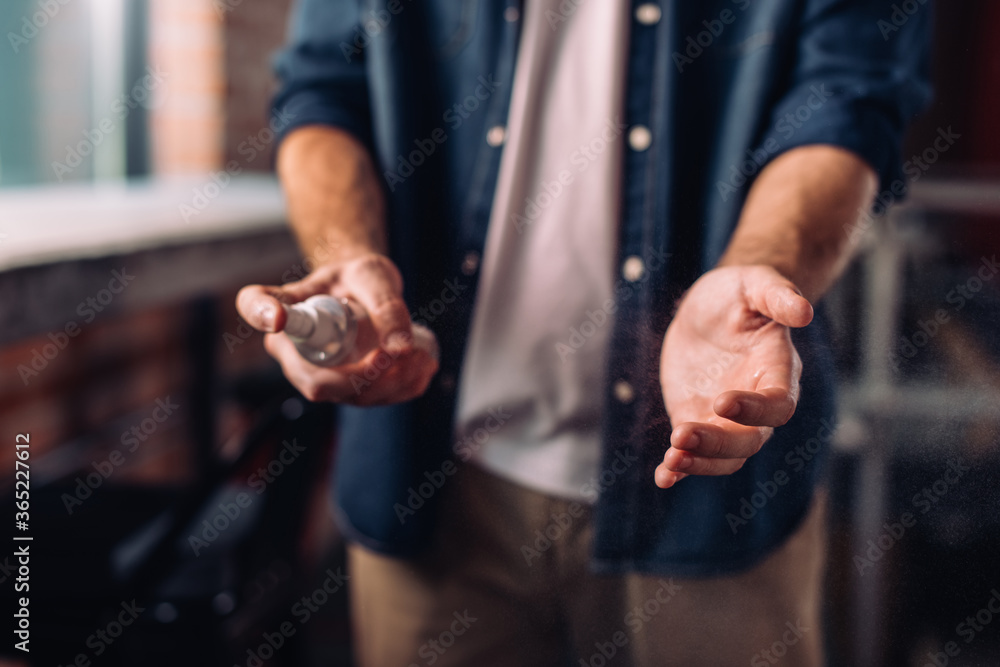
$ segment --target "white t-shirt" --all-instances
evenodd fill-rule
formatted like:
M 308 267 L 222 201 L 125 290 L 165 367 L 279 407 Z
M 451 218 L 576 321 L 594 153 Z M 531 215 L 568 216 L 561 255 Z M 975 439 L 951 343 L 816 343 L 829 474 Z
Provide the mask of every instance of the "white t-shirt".
M 630 3 L 586 0 L 574 6 L 561 0 L 527 0 L 525 7 L 505 142 L 484 253 L 475 309 L 459 392 L 456 429 L 458 443 L 486 426 L 495 426 L 490 410 L 511 414 L 485 441 L 465 450 L 472 452 L 472 461 L 495 474 L 538 491 L 579 500 L 593 499 L 583 489 L 598 473 L 601 448 L 600 429 L 607 348 L 613 319 L 604 309 L 612 298 L 619 223 L 619 199 L 624 132 L 622 115 Z

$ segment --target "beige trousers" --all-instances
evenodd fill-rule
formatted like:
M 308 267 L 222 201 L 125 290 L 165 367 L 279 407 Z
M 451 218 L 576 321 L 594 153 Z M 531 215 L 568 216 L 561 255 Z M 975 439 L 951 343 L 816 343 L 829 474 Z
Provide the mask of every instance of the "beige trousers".
M 732 665 L 810 667 L 823 664 L 820 601 L 825 549 L 825 503 L 821 493 L 800 529 L 781 547 L 756 567 L 734 576 L 699 579 L 637 575 L 607 576 L 591 574 L 587 565 L 592 529 L 590 511 L 584 506 L 531 491 L 467 465 L 445 484 L 440 526 L 428 552 L 416 562 L 385 557 L 353 544 L 349 548 L 349 578 L 356 653 L 360 667 L 464 666 L 485 667 L 722 666 Z M 557 539 L 539 540 L 546 530 Z

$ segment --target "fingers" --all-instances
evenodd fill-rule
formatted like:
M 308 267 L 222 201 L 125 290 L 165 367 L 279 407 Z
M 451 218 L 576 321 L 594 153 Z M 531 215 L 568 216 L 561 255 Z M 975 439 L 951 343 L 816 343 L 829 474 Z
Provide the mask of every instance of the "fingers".
M 781 426 L 788 422 L 794 413 L 797 405 L 797 398 L 793 392 L 786 388 L 772 387 L 755 392 L 734 390 L 725 392 L 717 397 L 713 408 L 718 415 L 742 425 L 753 426 L 774 427 Z
M 760 378 L 758 391 L 729 390 L 716 398 L 713 409 L 720 418 L 717 423 L 701 422 L 688 422 L 679 424 L 671 433 L 671 444 L 654 476 L 657 486 L 668 488 L 687 475 L 729 475 L 740 469 L 748 458 L 758 452 L 773 432 L 773 428 L 787 423 L 796 411 L 802 363 L 795 354 L 791 363 L 774 365 Z
M 343 284 L 368 313 L 378 337 L 380 346 L 391 354 L 399 354 L 412 348 L 413 340 L 409 312 L 402 298 L 402 280 L 398 270 L 387 258 L 377 255 L 370 255 L 344 266 L 341 278 Z
M 242 288 L 239 292 L 236 299 L 237 309 L 244 320 L 255 329 L 266 332 L 277 332 L 283 330 L 287 319 L 282 303 L 282 297 L 287 298 L 280 288 L 260 285 L 249 285 Z
M 673 471 L 667 468 L 665 464 L 661 463 L 656 469 L 654 475 L 655 484 L 660 488 L 666 489 L 671 487 L 679 481 L 687 476 L 686 474 Z
M 685 452 L 692 456 L 722 459 L 745 459 L 757 453 L 773 430 L 768 428 L 745 426 L 731 423 L 721 424 L 687 422 L 676 427 L 671 434 L 671 445 L 676 451 L 670 456 L 680 462 L 680 455 Z M 688 469 L 678 464 L 674 469 L 695 474 L 701 474 Z
M 341 402 L 359 405 L 370 405 L 403 402 L 423 394 L 437 370 L 439 353 L 436 339 L 430 330 L 420 327 L 411 327 L 409 312 L 402 298 L 402 279 L 396 266 L 385 256 L 370 253 L 343 264 L 322 266 L 302 280 L 278 287 L 255 285 L 244 287 L 237 296 L 237 308 L 246 321 L 255 328 L 274 334 L 283 330 L 287 317 L 282 305 L 299 302 L 315 294 L 327 294 L 354 299 L 365 310 L 367 317 L 359 326 L 359 344 L 364 330 L 369 339 L 360 349 L 369 351 L 362 359 L 331 368 L 314 365 L 303 359 L 287 336 L 265 335 L 265 349 L 279 362 L 286 377 L 308 400 Z
M 249 285 L 242 288 L 237 295 L 236 302 L 238 312 L 249 325 L 260 331 L 275 333 L 283 330 L 287 320 L 287 315 L 283 306 L 300 302 L 315 294 L 326 293 L 329 278 L 325 275 L 311 275 L 302 280 L 285 284 L 280 287 L 275 286 Z
M 402 280 L 398 270 L 388 257 L 371 253 L 338 267 L 322 267 L 302 280 L 278 287 L 255 285 L 244 287 L 237 296 L 237 308 L 246 321 L 258 330 L 274 333 L 284 329 L 286 318 L 282 304 L 296 303 L 314 294 L 330 292 L 333 284 L 335 293 L 355 299 L 367 312 L 378 339 L 379 346 L 391 354 L 399 354 L 412 349 L 413 341 L 409 312 L 402 298 Z
M 654 478 L 660 488 L 668 488 L 688 475 L 711 476 L 720 476 L 729 475 L 737 471 L 743 466 L 747 459 L 716 459 L 692 456 L 672 448 L 667 451 L 664 461 L 657 468 Z M 683 467 L 686 472 L 678 472 L 677 467 Z
M 739 470 L 749 457 L 757 453 L 777 427 L 789 421 L 797 407 L 801 361 L 792 343 L 788 327 L 805 327 L 813 319 L 813 307 L 794 284 L 769 266 L 722 267 L 703 276 L 685 299 L 665 337 L 661 373 L 668 413 L 677 425 L 671 436 L 671 444 L 655 474 L 655 482 L 664 489 L 688 475 L 729 475 Z M 682 396 L 680 384 L 694 378 L 695 384 L 710 375 L 713 392 Z M 702 294 L 728 295 L 729 300 L 701 300 L 702 309 L 683 311 L 697 289 Z M 697 318 L 712 325 L 676 329 L 678 320 Z M 676 348 L 679 339 L 686 354 L 667 354 L 671 340 Z M 671 385 L 672 374 L 663 370 L 670 362 L 678 380 Z M 726 348 L 732 351 L 726 363 L 718 361 Z M 698 371 L 701 363 L 710 364 L 710 370 Z M 713 402 L 707 405 L 712 394 L 722 389 Z
M 414 347 L 423 350 L 436 361 L 440 360 L 440 349 L 435 335 L 431 330 L 419 324 L 411 324 L 413 336 L 413 341 Z
M 786 326 L 798 328 L 808 325 L 813 317 L 813 307 L 793 283 L 772 270 L 762 270 L 749 273 L 743 278 L 747 298 L 752 308 L 766 317 Z
M 675 428 L 671 436 L 671 446 L 664 455 L 664 460 L 657 469 L 655 479 L 658 486 L 665 488 L 687 475 L 726 475 L 734 473 L 743 466 L 747 458 L 757 453 L 773 432 L 770 428 L 745 426 L 733 424 L 724 425 L 688 422 Z
M 284 373 L 291 383 L 310 401 L 329 401 L 359 405 L 377 405 L 407 401 L 423 394 L 438 368 L 438 361 L 422 346 L 395 355 L 381 349 L 372 350 L 360 361 L 331 368 L 319 367 L 308 362 L 300 356 L 286 336 L 267 335 L 264 342 L 266 349 L 280 364 Z

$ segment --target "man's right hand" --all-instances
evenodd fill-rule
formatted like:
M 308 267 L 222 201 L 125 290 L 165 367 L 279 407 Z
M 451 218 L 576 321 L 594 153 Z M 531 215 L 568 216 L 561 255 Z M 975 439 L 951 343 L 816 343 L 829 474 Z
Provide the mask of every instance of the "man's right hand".
M 281 286 L 249 285 L 240 290 L 236 302 L 241 315 L 253 328 L 269 333 L 265 338 L 265 348 L 281 365 L 286 378 L 309 400 L 338 402 L 362 406 L 391 404 L 410 400 L 423 394 L 438 368 L 438 351 L 435 337 L 428 329 L 412 323 L 402 296 L 402 279 L 396 266 L 384 254 L 364 253 L 348 261 L 322 266 L 302 280 Z M 281 306 L 296 303 L 316 294 L 329 294 L 336 297 L 353 299 L 364 307 L 370 317 L 368 323 L 362 321 L 357 344 L 364 353 L 362 359 L 333 367 L 317 366 L 302 358 L 288 336 L 278 335 L 286 324 L 286 314 Z

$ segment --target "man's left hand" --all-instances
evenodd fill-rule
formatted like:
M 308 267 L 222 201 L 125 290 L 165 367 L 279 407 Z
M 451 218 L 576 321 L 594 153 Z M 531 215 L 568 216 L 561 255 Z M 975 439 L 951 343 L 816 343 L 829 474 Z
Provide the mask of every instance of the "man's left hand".
M 813 318 L 813 309 L 794 284 L 768 265 L 719 267 L 703 275 L 686 293 L 666 334 L 661 354 L 660 379 L 667 412 L 673 426 L 669 447 L 654 474 L 658 487 L 668 488 L 687 475 L 727 475 L 739 470 L 748 458 L 759 451 L 776 427 L 788 422 L 796 409 L 802 365 L 790 337 L 789 327 L 805 327 Z

